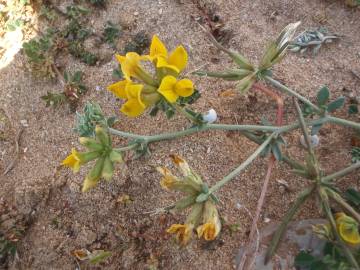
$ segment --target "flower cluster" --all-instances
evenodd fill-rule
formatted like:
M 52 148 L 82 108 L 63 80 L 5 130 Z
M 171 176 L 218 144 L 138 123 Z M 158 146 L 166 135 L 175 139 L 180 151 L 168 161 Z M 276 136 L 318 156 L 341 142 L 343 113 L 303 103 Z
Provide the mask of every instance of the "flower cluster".
M 340 212 L 335 214 L 336 229 L 342 240 L 346 243 L 350 245 L 360 245 L 360 236 L 358 228 L 358 223 L 351 217 L 342 212 Z M 331 240 L 334 238 L 332 233 L 330 224 L 319 224 L 314 227 L 314 232 L 321 237 Z
M 120 64 L 122 72 L 124 76 L 124 80 L 120 81 L 108 86 L 108 90 L 112 92 L 117 97 L 126 101 L 119 111 L 130 117 L 136 117 L 142 114 L 148 108 L 154 105 L 164 99 L 170 104 L 175 103 L 179 97 L 190 97 L 194 92 L 193 82 L 187 78 L 179 79 L 180 74 L 187 65 L 188 57 L 187 53 L 183 46 L 179 46 L 170 53 L 160 39 L 155 35 L 152 40 L 149 55 L 140 55 L 134 52 L 129 52 L 124 56 L 116 54 L 116 58 Z M 141 63 L 153 65 L 155 71 L 153 75 L 147 71 Z
M 112 177 L 114 172 L 114 163 L 123 161 L 121 153 L 113 149 L 112 148 L 111 138 L 103 127 L 98 126 L 95 128 L 96 138 L 84 137 L 80 137 L 79 140 L 80 144 L 86 147 L 89 150 L 86 152 L 78 152 L 74 147 L 70 155 L 69 155 L 63 160 L 62 165 L 70 167 L 75 173 L 79 171 L 81 166 L 93 160 L 96 160 L 96 162 L 92 169 L 90 170 L 85 179 L 83 184 L 82 191 L 85 192 L 91 188 L 97 185 L 98 181 L 102 178 L 109 181 Z
M 191 210 L 184 224 L 173 224 L 166 232 L 176 234 L 176 238 L 179 244 L 185 246 L 191 239 L 195 228 L 199 238 L 203 237 L 206 241 L 214 240 L 220 232 L 221 228 L 221 224 L 218 212 L 215 203 L 211 197 L 207 201 L 200 203 L 196 203 L 196 197 L 201 194 L 204 188 L 204 184 L 199 175 L 192 171 L 187 162 L 180 157 L 173 154 L 171 157 L 173 161 L 182 173 L 183 177 L 179 178 L 173 175 L 167 168 L 159 167 L 157 169 L 163 176 L 160 182 L 161 186 L 165 189 L 179 191 L 185 194 L 186 196 L 178 201 L 174 206 L 175 210 L 182 210 L 191 207 Z

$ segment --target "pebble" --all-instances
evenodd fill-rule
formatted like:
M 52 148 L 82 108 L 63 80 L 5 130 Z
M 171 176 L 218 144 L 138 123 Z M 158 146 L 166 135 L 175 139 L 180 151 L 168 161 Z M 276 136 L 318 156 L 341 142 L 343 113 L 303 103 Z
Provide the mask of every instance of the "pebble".
M 158 12 L 160 16 L 161 14 L 162 16 L 163 10 L 161 7 Z
M 28 127 L 29 126 L 27 120 L 25 119 L 21 119 L 23 120 L 20 120 L 21 125 L 25 127 Z
M 139 11 L 138 13 L 137 11 L 133 13 L 135 15 L 133 16 L 138 16 L 139 15 Z

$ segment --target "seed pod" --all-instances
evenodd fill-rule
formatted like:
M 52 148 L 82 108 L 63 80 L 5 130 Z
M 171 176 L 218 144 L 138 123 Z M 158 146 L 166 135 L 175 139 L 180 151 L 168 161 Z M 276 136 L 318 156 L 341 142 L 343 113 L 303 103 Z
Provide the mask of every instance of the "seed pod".
M 113 150 L 111 151 L 109 156 L 111 161 L 114 162 L 119 162 L 119 163 L 123 162 L 122 155 L 121 153 L 116 151 L 117 150 Z
M 89 152 L 85 152 L 81 153 L 79 151 L 76 155 L 82 164 L 86 163 L 97 158 L 101 155 L 101 151 L 93 151 Z

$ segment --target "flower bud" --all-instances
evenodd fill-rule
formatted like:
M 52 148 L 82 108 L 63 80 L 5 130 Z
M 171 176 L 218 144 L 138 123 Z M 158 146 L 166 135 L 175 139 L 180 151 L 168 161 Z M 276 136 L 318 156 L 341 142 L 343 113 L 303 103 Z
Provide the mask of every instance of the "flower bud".
M 217 119 L 217 114 L 215 110 L 214 109 L 210 109 L 207 113 L 202 116 L 203 120 L 208 123 L 214 123 Z
M 109 155 L 111 161 L 114 162 L 119 162 L 119 163 L 123 162 L 122 156 L 123 155 L 115 150 L 112 150 Z
M 103 150 L 104 147 L 98 142 L 95 139 L 87 137 L 80 137 L 79 139 L 79 143 L 84 146 L 90 150 L 99 151 L 99 150 Z
M 104 160 L 104 166 L 103 164 L 102 174 L 101 174 L 104 179 L 108 181 L 111 180 L 112 177 L 114 172 L 114 168 L 113 163 L 108 155 Z
M 105 158 L 103 157 L 102 157 L 97 160 L 95 165 L 88 174 L 85 179 L 83 185 L 82 192 L 86 192 L 87 191 L 93 187 L 97 185 L 99 179 L 100 179 L 102 172 Z
M 96 136 L 96 138 L 100 141 L 103 146 L 110 146 L 111 144 L 111 140 L 108 134 L 105 129 L 100 126 L 96 126 L 95 130 Z

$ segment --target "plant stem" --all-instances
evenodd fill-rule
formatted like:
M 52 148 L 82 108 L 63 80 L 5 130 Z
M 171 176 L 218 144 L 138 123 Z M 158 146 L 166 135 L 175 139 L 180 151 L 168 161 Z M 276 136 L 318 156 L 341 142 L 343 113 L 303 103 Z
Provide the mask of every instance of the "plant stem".
M 199 124 L 197 119 L 189 113 L 182 107 L 176 104 L 175 103 L 174 107 L 176 110 L 177 111 L 184 116 L 193 123 L 195 124 Z
M 216 191 L 231 180 L 233 178 L 236 176 L 250 164 L 266 147 L 269 144 L 276 134 L 277 133 L 272 133 L 256 150 L 253 154 L 238 167 L 214 185 L 209 189 L 208 195 Z
M 340 125 L 345 126 L 351 127 L 355 129 L 360 130 L 360 123 L 358 123 L 351 121 L 335 117 L 331 116 L 327 116 L 327 120 L 328 122 Z
M 322 201 L 323 207 L 330 223 L 333 233 L 334 234 L 337 241 L 340 245 L 346 256 L 350 264 L 356 269 L 360 269 L 358 264 L 351 251 L 347 246 L 342 240 L 338 233 L 336 226 L 336 223 L 332 215 L 327 195 L 327 193 L 320 190 L 319 193 L 320 197 Z
M 306 104 L 310 106 L 318 112 L 321 112 L 320 108 L 311 102 L 306 98 L 302 96 L 296 92 L 286 86 L 282 84 L 278 81 L 268 76 L 265 76 L 264 79 L 276 87 L 285 92 L 291 96 L 293 96 L 297 98 Z
M 243 270 L 248 260 L 247 259 L 247 255 L 250 251 L 251 246 L 257 229 L 257 225 L 260 215 L 261 211 L 264 201 L 272 170 L 273 169 L 275 164 L 276 164 L 276 160 L 274 156 L 271 156 L 268 163 L 268 167 L 260 197 L 258 201 L 258 202 L 256 210 L 251 227 L 251 229 L 246 247 L 245 247 L 243 255 L 237 268 L 237 270 Z M 252 257 L 249 258 L 252 259 L 257 254 L 252 254 Z M 247 264 L 251 266 L 251 263 Z
M 286 163 L 291 167 L 294 169 L 302 170 L 305 171 L 307 170 L 305 166 L 296 161 L 285 155 L 282 155 L 282 160 L 280 160 Z
M 134 149 L 138 147 L 139 146 L 136 142 L 135 144 L 131 144 L 127 146 L 119 148 L 114 148 L 114 150 L 122 152 Z
M 350 173 L 355 170 L 360 168 L 360 162 L 356 162 L 358 163 L 353 164 L 350 166 L 344 169 L 329 175 L 322 178 L 323 182 L 329 182 L 336 178 L 340 178 Z
M 329 190 L 328 190 L 327 194 L 335 201 L 352 215 L 357 221 L 360 225 L 360 217 L 359 213 L 350 206 L 340 195 L 333 191 Z
M 266 254 L 265 259 L 265 264 L 269 263 L 268 262 L 274 254 L 276 250 L 284 232 L 287 227 L 288 224 L 293 217 L 296 213 L 298 209 L 306 200 L 313 191 L 315 189 L 315 185 L 313 185 L 313 186 L 302 191 L 295 202 L 287 212 L 278 228 L 275 233 L 272 239 Z

